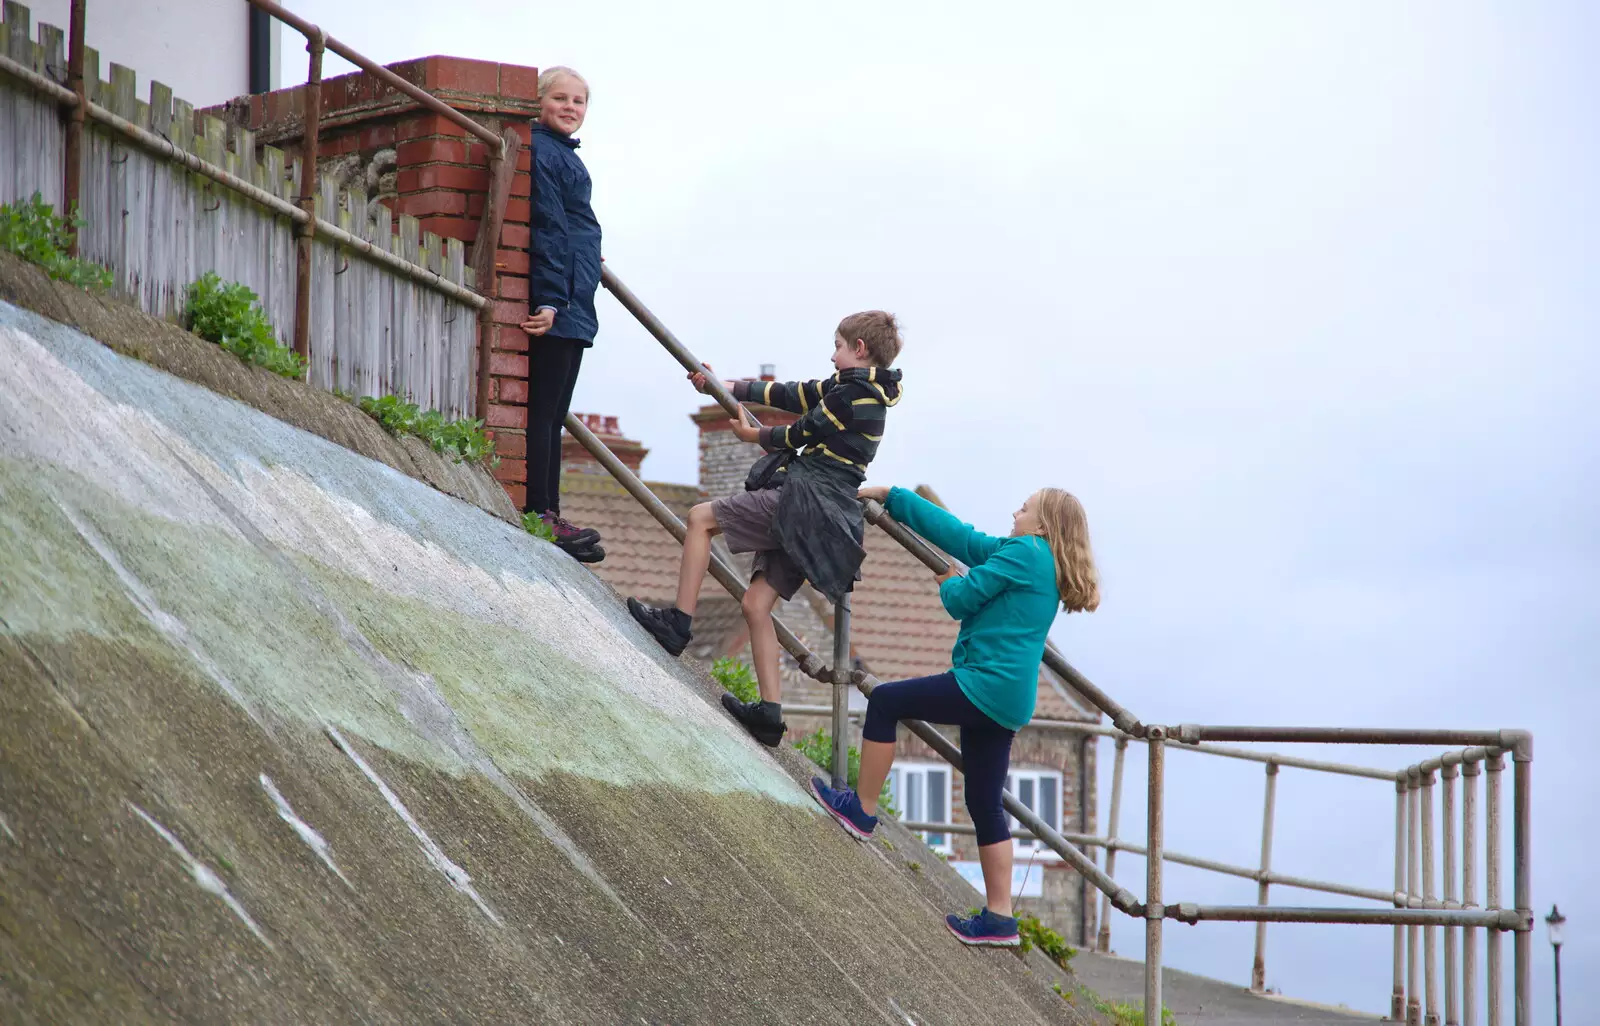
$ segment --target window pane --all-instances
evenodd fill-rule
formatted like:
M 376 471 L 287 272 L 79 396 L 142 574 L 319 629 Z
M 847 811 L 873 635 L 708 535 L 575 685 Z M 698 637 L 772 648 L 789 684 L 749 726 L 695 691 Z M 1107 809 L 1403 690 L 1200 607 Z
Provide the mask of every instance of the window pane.
M 905 791 L 906 797 L 905 816 L 913 821 L 925 821 L 924 809 L 925 775 L 919 772 L 908 770 L 906 776 L 906 786 Z
M 1040 778 L 1040 799 L 1039 814 L 1046 823 L 1057 830 L 1061 828 L 1058 810 L 1058 804 L 1060 784 L 1059 779 L 1052 776 L 1045 776 Z
M 891 769 L 889 777 L 891 800 L 897 809 L 904 810 L 904 797 L 903 772 L 900 768 L 896 767 Z
M 1019 782 L 1018 798 L 1022 804 L 1032 810 L 1037 811 L 1035 796 L 1035 780 L 1030 777 L 1024 777 Z
M 927 792 L 928 822 L 949 823 L 949 811 L 947 807 L 947 784 L 948 776 L 945 770 L 931 770 L 926 774 L 928 783 Z

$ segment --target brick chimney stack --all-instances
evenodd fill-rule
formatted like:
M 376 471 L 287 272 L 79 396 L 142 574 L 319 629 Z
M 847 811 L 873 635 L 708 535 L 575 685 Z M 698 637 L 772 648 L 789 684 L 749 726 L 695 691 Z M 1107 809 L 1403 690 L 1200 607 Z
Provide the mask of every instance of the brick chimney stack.
M 741 442 L 732 432 L 732 421 L 721 406 L 714 403 L 703 407 L 690 416 L 699 429 L 699 488 L 709 497 L 716 498 L 736 493 L 742 489 L 750 466 L 763 454 L 759 444 Z M 755 404 L 745 404 L 763 425 L 773 426 L 790 424 L 798 419 L 798 415 Z M 776 381 L 774 364 L 761 364 L 758 381 Z
M 618 417 L 596 414 L 580 413 L 575 415 L 592 432 L 627 466 L 636 474 L 640 474 L 642 462 L 649 451 L 637 441 L 628 438 L 621 432 Z M 564 431 L 562 437 L 562 472 L 609 476 L 609 472 L 570 434 Z

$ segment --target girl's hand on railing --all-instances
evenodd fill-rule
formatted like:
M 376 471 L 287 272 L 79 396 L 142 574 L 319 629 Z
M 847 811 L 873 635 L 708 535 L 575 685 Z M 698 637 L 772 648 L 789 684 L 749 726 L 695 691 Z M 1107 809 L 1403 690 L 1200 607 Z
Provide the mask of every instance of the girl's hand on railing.
M 945 581 L 961 576 L 957 567 L 953 563 L 948 564 L 945 572 L 941 574 L 936 574 L 936 581 L 942 585 Z
M 866 486 L 858 489 L 858 498 L 862 500 L 874 500 L 881 504 L 886 503 L 890 489 L 889 486 Z

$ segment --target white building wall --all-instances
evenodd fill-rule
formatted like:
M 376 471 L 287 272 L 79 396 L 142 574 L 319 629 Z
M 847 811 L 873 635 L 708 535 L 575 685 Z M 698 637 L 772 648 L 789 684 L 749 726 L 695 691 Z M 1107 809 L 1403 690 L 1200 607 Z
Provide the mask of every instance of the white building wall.
M 147 98 L 148 83 L 154 78 L 171 86 L 175 95 L 199 107 L 216 104 L 249 92 L 249 5 L 242 0 L 86 0 L 86 44 L 99 52 L 102 79 L 108 79 L 110 62 L 133 68 L 139 74 L 140 98 Z M 22 0 L 31 11 L 34 25 L 46 22 L 68 31 L 70 20 L 70 0 Z M 272 84 L 276 89 L 282 26 L 274 20 Z

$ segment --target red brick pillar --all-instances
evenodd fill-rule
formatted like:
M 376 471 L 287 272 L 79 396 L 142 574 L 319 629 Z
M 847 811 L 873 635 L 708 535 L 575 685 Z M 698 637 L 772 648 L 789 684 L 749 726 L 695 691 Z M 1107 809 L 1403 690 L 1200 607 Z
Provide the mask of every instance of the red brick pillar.
M 488 194 L 488 145 L 473 134 L 361 71 L 323 82 L 318 169 L 357 180 L 369 170 L 380 174 L 379 196 L 399 214 L 419 218 L 421 230 L 475 245 Z M 434 56 L 389 65 L 389 69 L 495 131 L 513 127 L 522 140 L 496 256 L 498 286 L 493 293 L 495 330 L 490 363 L 492 378 L 489 409 L 478 412 L 492 432 L 501 462 L 496 474 L 519 509 L 524 499 L 526 476 L 526 404 L 528 396 L 528 338 L 518 326 L 528 316 L 528 254 L 531 214 L 530 127 L 537 110 L 537 69 L 468 59 Z M 300 87 L 242 99 L 208 111 L 255 131 L 260 144 L 278 146 L 297 157 L 301 130 Z M 394 150 L 392 170 L 386 153 Z

